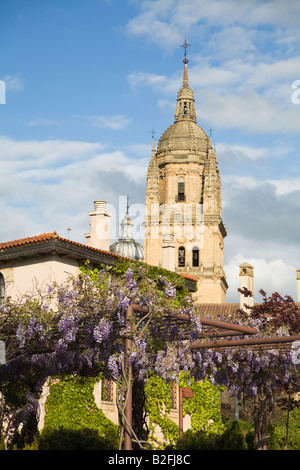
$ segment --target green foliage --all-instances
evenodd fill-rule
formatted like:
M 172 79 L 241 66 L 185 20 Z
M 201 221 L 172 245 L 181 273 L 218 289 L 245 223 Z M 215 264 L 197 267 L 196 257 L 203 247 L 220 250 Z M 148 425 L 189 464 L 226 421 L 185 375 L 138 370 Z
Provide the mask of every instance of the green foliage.
M 202 382 L 188 381 L 188 376 L 182 373 L 179 385 L 182 387 L 188 387 L 192 388 L 194 394 L 193 398 L 183 398 L 183 415 L 187 414 L 191 415 L 191 422 L 192 432 L 197 431 L 201 431 L 201 438 L 205 430 L 207 435 L 214 434 L 218 435 L 224 431 L 225 427 L 222 422 L 220 410 L 219 387 L 213 387 L 207 379 Z M 178 440 L 179 434 L 179 425 L 170 419 L 171 405 L 171 384 L 164 381 L 159 377 L 153 375 L 149 380 L 145 387 L 146 403 L 146 408 L 149 415 L 149 419 L 150 439 L 154 440 L 155 425 L 159 425 L 164 436 L 165 442 L 172 445 Z
M 246 439 L 247 449 L 250 450 L 255 450 L 255 433 L 254 429 L 252 429 L 247 431 L 246 430 L 245 441 Z
M 268 450 L 285 450 L 286 446 L 286 427 L 287 415 L 285 414 L 279 423 L 269 426 L 268 433 L 269 437 L 268 442 Z M 300 409 L 295 407 L 290 413 L 289 419 L 288 442 L 287 450 L 300 450 Z
M 82 431 L 82 429 L 86 429 L 97 432 L 98 436 L 102 436 L 111 443 L 112 448 L 117 448 L 118 444 L 118 427 L 105 417 L 103 411 L 98 408 L 95 402 L 93 393 L 95 382 L 99 381 L 101 377 L 90 378 L 76 377 L 68 377 L 63 380 L 52 382 L 50 390 L 51 392 L 46 401 L 46 408 L 45 427 L 42 435 L 49 437 L 51 431 L 64 429 L 66 431 L 65 436 L 68 432 L 75 431 Z M 57 434 L 53 434 L 53 440 L 55 440 Z M 70 436 L 75 436 L 75 434 L 70 434 Z
M 219 434 L 213 434 L 212 433 L 208 434 L 204 431 L 196 431 L 196 432 L 190 429 L 185 432 L 177 442 L 175 448 L 177 450 L 218 450 L 219 446 Z
M 176 288 L 176 297 L 174 301 L 174 306 L 180 306 L 184 299 L 190 296 L 190 292 L 185 288 L 185 280 L 183 276 L 177 273 L 166 270 L 160 267 L 148 265 L 142 262 L 131 260 L 121 259 L 116 266 L 111 268 L 111 274 L 123 278 L 130 267 L 134 272 L 133 278 L 138 282 L 142 295 L 143 285 L 143 279 L 147 278 L 147 279 L 156 283 L 158 293 L 159 291 L 163 297 L 163 292 L 159 280 L 160 275 L 168 281 Z M 87 262 L 81 266 L 81 271 L 84 273 L 88 273 L 92 280 L 98 281 L 99 269 L 89 270 L 89 262 Z M 149 284 L 147 280 L 144 286 L 145 290 L 149 289 Z M 105 267 L 103 265 L 100 269 Z
M 3 435 L 1 432 L 0 437 L 0 450 L 4 450 L 6 449 Z
M 220 438 L 219 443 L 220 449 L 225 450 L 248 450 L 247 445 L 245 435 L 242 430 L 241 430 L 237 421 L 233 420 L 229 424 L 227 428 L 224 432 Z
M 59 429 L 46 429 L 42 433 L 39 442 L 39 450 L 110 450 L 116 448 L 115 445 L 114 440 L 106 436 L 100 436 L 96 430 L 83 428 L 78 430 L 61 428 Z
M 201 382 L 195 382 L 193 378 L 190 382 L 187 376 L 183 374 L 180 383 L 180 387 L 190 387 L 193 391 L 194 397 L 183 399 L 183 415 L 187 414 L 191 415 L 191 426 L 192 430 L 197 431 L 205 430 L 208 434 L 213 433 L 217 434 L 223 432 L 225 428 L 222 422 L 220 407 L 220 388 L 212 385 L 208 379 Z
M 99 436 L 108 437 L 117 447 L 117 426 L 107 419 L 102 411 L 98 409 L 94 401 L 93 391 L 95 382 L 101 378 L 70 377 L 57 381 L 53 380 L 50 389 L 50 394 L 47 399 L 46 406 L 45 429 L 41 435 L 54 442 L 57 434 L 53 434 L 53 440 L 50 435 L 53 430 L 65 429 L 66 433 L 86 429 L 97 431 Z M 152 376 L 145 385 L 145 394 L 146 400 L 145 405 L 149 418 L 149 439 L 161 447 L 167 443 L 172 445 L 179 439 L 179 424 L 170 419 L 171 405 L 171 384 L 166 382 L 157 376 Z M 189 385 L 193 390 L 195 398 L 183 399 L 183 414 L 188 413 L 192 415 L 191 422 L 194 431 L 206 428 L 209 420 L 213 420 L 208 429 L 208 433 L 220 433 L 224 428 L 221 420 L 218 388 L 213 387 L 208 380 L 200 383 L 193 382 Z M 158 424 L 163 434 L 164 442 L 159 442 L 154 438 L 155 428 Z M 183 374 L 180 385 L 187 386 L 187 377 Z M 43 440 L 43 445 L 47 445 Z
M 177 442 L 175 448 L 177 450 L 249 450 L 253 447 L 248 447 L 244 433 L 240 428 L 236 421 L 231 421 L 225 430 L 222 434 L 207 432 L 203 430 L 194 432 L 191 429 L 185 432 Z
M 169 418 L 168 414 L 171 410 L 171 383 L 168 384 L 159 377 L 157 376 L 152 376 L 145 385 L 145 394 L 146 400 L 145 404 L 149 417 L 149 428 L 150 434 L 149 436 L 150 440 L 162 445 L 162 443 L 158 443 L 154 436 L 155 428 L 158 424 L 159 425 L 163 434 L 165 441 L 169 443 L 173 443 L 178 439 L 179 433 L 179 426 Z

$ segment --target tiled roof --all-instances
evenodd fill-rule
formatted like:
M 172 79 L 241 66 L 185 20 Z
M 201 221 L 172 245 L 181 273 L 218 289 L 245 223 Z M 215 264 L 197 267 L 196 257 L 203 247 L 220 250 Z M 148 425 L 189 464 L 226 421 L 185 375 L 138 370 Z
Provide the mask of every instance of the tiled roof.
M 204 318 L 207 317 L 211 317 L 215 318 L 220 317 L 227 317 L 237 312 L 240 308 L 240 303 L 223 303 L 210 304 L 203 303 L 205 304 L 199 304 L 196 306 L 199 316 Z M 300 302 L 295 302 L 296 306 L 300 309 Z
M 188 279 L 190 279 L 196 282 L 198 281 L 198 278 L 196 277 L 191 276 L 185 273 L 178 273 Z
M 108 251 L 102 250 L 86 245 L 67 239 L 63 238 L 58 235 L 56 231 L 47 233 L 46 233 L 35 236 L 2 243 L 0 243 L 0 253 L 8 249 L 19 246 L 40 244 L 48 241 L 52 239 L 56 239 L 70 243 L 74 245 L 94 250 L 102 253 L 106 253 L 112 256 L 119 257 L 121 256 L 116 255 Z
M 44 233 L 36 236 L 0 243 L 0 253 L 12 248 L 31 245 L 36 245 L 41 244 L 54 239 L 61 241 L 67 242 L 73 245 L 100 253 L 106 254 L 112 257 L 125 259 L 124 257 L 110 252 L 110 251 L 103 250 L 73 241 L 69 239 L 63 238 L 58 235 L 56 231 L 48 233 Z M 183 273 L 179 273 L 188 280 L 192 281 L 197 282 L 198 279 Z
M 13 247 L 25 245 L 30 245 L 44 242 L 54 238 L 58 238 L 58 234 L 55 232 L 51 232 L 53 233 L 47 233 L 41 234 L 37 236 L 29 237 L 22 239 L 15 240 L 2 243 L 0 243 L 0 251 L 3 251 L 9 249 Z
M 226 317 L 236 312 L 240 307 L 240 303 L 215 303 L 217 304 L 207 303 L 209 304 L 203 303 L 205 304 L 198 304 L 197 306 L 197 310 L 200 316 L 203 317 L 211 317 L 222 316 Z

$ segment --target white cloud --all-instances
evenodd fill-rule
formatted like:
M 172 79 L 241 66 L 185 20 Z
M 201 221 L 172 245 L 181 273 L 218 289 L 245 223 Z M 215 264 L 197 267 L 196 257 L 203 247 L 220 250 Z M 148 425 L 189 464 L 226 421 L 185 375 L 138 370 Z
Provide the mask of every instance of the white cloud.
M 286 195 L 292 193 L 296 191 L 300 191 L 300 177 L 292 177 L 288 179 L 269 180 L 274 185 L 276 192 L 278 196 Z
M 104 116 L 98 115 L 100 116 L 94 116 L 85 118 L 90 122 L 90 125 L 101 128 L 107 128 L 113 130 L 119 130 L 124 129 L 130 124 L 131 120 L 131 119 L 124 115 Z
M 292 0 L 285 2 L 278 0 L 262 2 L 258 0 L 227 0 L 187 0 L 183 2 L 176 0 L 139 1 L 140 13 L 128 23 L 127 28 L 131 34 L 140 36 L 158 44 L 162 49 L 178 48 L 188 33 L 193 37 L 189 69 L 190 83 L 196 98 L 198 119 L 220 129 L 234 128 L 253 133 L 266 133 L 288 132 L 297 133 L 300 126 L 300 117 L 299 108 L 291 103 L 292 92 L 291 85 L 293 81 L 299 78 L 299 53 L 297 47 L 300 38 L 299 27 L 300 3 Z M 155 92 L 164 95 L 157 98 L 160 107 L 165 106 L 170 96 L 178 91 L 181 79 L 177 74 L 169 77 L 162 75 L 140 71 L 134 74 L 129 75 L 128 79 L 132 87 L 151 87 Z
M 291 93 L 290 88 L 287 84 L 286 89 L 286 103 L 280 100 L 274 100 L 270 97 L 264 96 L 260 94 L 255 90 L 250 88 L 239 94 L 235 93 L 221 94 L 210 90 L 205 93 L 198 102 L 197 109 L 198 120 L 209 122 L 214 128 L 223 129 L 235 128 L 252 133 L 276 133 L 281 132 L 298 133 L 300 126 L 300 115 L 298 107 L 290 102 Z
M 159 44 L 166 48 L 179 43 L 183 39 L 182 35 L 188 33 L 194 25 L 203 23 L 208 26 L 221 27 L 229 27 L 238 23 L 247 28 L 251 27 L 270 26 L 283 28 L 287 27 L 297 29 L 299 25 L 300 7 L 299 2 L 292 0 L 285 1 L 279 0 L 270 0 L 263 3 L 259 0 L 226 0 L 184 0 L 162 0 L 150 1 L 145 0 L 138 3 L 141 13 L 127 23 L 127 29 L 131 34 L 145 36 L 151 41 Z
M 20 76 L 22 75 L 16 74 L 18 75 L 6 75 L 3 77 L 3 81 L 4 81 L 6 86 L 6 90 L 9 92 L 11 91 L 15 92 L 19 92 L 23 91 L 24 87 L 24 79 Z
M 189 80 L 195 96 L 198 122 L 205 122 L 215 128 L 222 129 L 234 128 L 253 133 L 276 133 L 280 132 L 297 133 L 300 127 L 300 119 L 299 106 L 292 103 L 292 95 L 295 90 L 291 88 L 293 81 L 298 77 L 300 56 L 281 60 L 270 60 L 266 63 L 261 60 L 251 63 L 230 58 L 219 65 L 212 65 L 209 60 L 200 59 L 200 63 L 195 63 L 189 66 Z M 158 94 L 158 105 L 162 110 L 170 108 L 170 98 L 176 96 L 182 81 L 182 76 L 174 75 L 169 77 L 140 71 L 127 76 L 131 88 L 137 90 L 143 87 L 148 87 Z M 173 109 L 175 102 L 173 98 Z
M 92 143 L 80 141 L 17 141 L 1 136 L 0 141 L 0 155 L 2 171 L 0 175 L 0 191 L 2 222 L 0 229 L 0 240 L 4 241 L 34 235 L 39 233 L 57 230 L 61 236 L 67 236 L 66 228 L 70 225 L 72 229 L 72 238 L 80 242 L 84 241 L 83 234 L 88 231 L 89 223 L 88 211 L 92 209 L 94 200 L 103 199 L 116 206 L 120 195 L 130 195 L 131 201 L 138 200 L 144 202 L 144 185 L 149 157 L 133 158 L 123 151 L 107 152 L 100 143 Z
M 36 118 L 38 119 L 32 120 L 27 124 L 32 127 L 35 126 L 49 126 L 54 125 L 58 123 L 58 121 L 50 119 Z
M 279 258 L 269 261 L 262 258 L 250 257 L 250 258 L 239 252 L 239 253 L 235 255 L 225 264 L 224 268 L 229 286 L 227 297 L 227 302 L 239 302 L 239 294 L 236 290 L 240 287 L 239 270 L 239 265 L 246 261 L 254 267 L 254 292 L 255 302 L 259 302 L 263 300 L 258 290 L 262 289 L 269 295 L 275 292 L 279 292 L 282 296 L 291 295 L 296 302 L 297 299 L 296 268 L 299 266 L 290 264 Z
M 142 86 L 143 87 L 150 87 L 154 89 L 161 90 L 165 89 L 168 85 L 168 79 L 165 75 L 160 75 L 139 71 L 128 75 L 127 79 L 131 88 L 134 90 L 138 87 Z
M 270 152 L 270 149 L 266 147 L 254 147 L 249 145 L 221 143 L 218 143 L 218 155 L 222 158 L 223 155 L 226 154 L 230 155 L 230 158 L 235 161 L 237 160 L 241 160 L 245 161 L 245 159 L 250 159 L 248 160 L 256 161 L 260 159 L 266 158 Z

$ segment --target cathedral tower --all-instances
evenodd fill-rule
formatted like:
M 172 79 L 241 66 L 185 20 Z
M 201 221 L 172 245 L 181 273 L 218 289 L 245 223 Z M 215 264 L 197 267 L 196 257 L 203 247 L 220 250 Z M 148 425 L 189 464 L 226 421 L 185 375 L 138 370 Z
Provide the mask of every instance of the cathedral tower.
M 169 268 L 173 266 L 176 272 L 184 273 L 198 278 L 198 289 L 195 300 L 200 303 L 224 303 L 225 299 L 227 284 L 223 266 L 223 250 L 226 233 L 221 214 L 221 185 L 216 152 L 212 147 L 211 140 L 197 123 L 193 90 L 189 87 L 188 68 L 188 59 L 184 58 L 183 85 L 178 94 L 174 123 L 161 135 L 156 150 L 153 142 L 152 157 L 149 164 L 147 176 L 144 255 L 146 263 Z

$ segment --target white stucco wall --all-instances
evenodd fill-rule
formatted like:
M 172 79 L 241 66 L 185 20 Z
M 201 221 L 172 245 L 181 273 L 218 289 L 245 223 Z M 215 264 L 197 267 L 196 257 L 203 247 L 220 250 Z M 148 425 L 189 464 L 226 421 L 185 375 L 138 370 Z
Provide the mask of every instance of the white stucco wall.
M 60 284 L 66 282 L 70 276 L 77 276 L 79 273 L 78 263 L 70 258 L 63 259 L 56 255 L 41 258 L 27 259 L 13 262 L 0 266 L 0 272 L 3 274 L 5 282 L 5 295 L 10 297 L 14 300 L 19 300 L 27 296 L 36 296 L 46 294 L 49 286 L 56 282 Z

